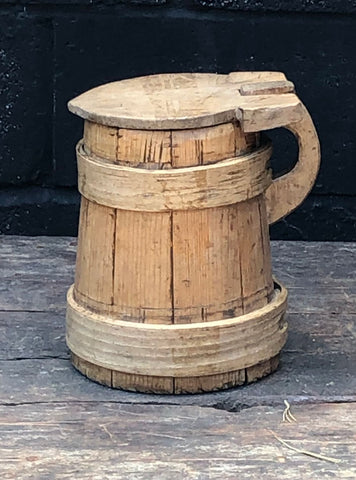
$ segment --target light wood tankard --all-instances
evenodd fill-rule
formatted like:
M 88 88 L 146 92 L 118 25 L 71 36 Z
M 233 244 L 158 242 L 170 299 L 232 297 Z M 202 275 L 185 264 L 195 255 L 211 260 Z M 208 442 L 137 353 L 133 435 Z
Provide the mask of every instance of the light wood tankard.
M 72 364 L 89 378 L 112 387 L 145 392 L 168 393 L 190 393 L 222 389 L 251 382 L 277 369 L 280 350 L 286 341 L 287 325 L 285 318 L 287 291 L 272 275 L 268 226 L 296 208 L 310 191 L 318 172 L 320 156 L 318 138 L 308 112 L 294 92 L 294 86 L 280 72 L 234 72 L 228 75 L 204 74 L 169 74 L 148 76 L 110 83 L 84 93 L 69 103 L 69 110 L 85 119 L 83 139 L 77 145 L 79 191 L 82 195 L 75 283 L 68 291 L 67 324 L 67 343 L 72 353 Z M 289 173 L 273 180 L 269 166 L 271 143 L 260 132 L 277 127 L 285 127 L 296 135 L 299 145 L 299 161 Z

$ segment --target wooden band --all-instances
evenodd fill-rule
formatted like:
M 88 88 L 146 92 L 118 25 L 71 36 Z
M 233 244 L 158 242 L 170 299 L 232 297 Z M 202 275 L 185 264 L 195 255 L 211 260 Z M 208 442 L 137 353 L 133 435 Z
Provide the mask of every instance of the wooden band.
M 270 303 L 262 308 L 238 317 L 205 323 L 164 325 L 126 322 L 90 312 L 73 299 L 73 286 L 68 290 L 66 333 L 67 345 L 74 354 L 89 362 L 109 369 L 132 374 L 169 377 L 185 377 L 217 374 L 246 368 L 273 357 L 278 354 L 286 341 L 287 331 L 287 324 L 284 318 L 287 301 L 287 290 L 282 286 L 276 286 L 274 297 Z
M 267 189 L 272 181 L 271 172 L 267 165 L 271 154 L 271 143 L 266 143 L 260 148 L 249 154 L 221 161 L 214 164 L 166 170 L 149 170 L 118 165 L 92 155 L 88 155 L 84 149 L 83 140 L 77 144 L 78 176 L 78 187 L 81 194 L 89 200 L 99 204 L 119 209 L 137 211 L 160 212 L 176 210 L 201 209 L 233 204 L 247 200 L 259 195 Z

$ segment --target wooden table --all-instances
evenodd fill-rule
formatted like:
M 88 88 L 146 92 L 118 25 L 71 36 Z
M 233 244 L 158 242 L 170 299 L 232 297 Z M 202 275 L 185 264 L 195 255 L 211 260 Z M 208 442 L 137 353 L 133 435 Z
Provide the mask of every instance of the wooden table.
M 289 339 L 282 355 L 281 367 L 276 373 L 257 383 L 224 392 L 190 396 L 164 396 L 137 394 L 112 390 L 89 381 L 71 367 L 64 335 L 65 293 L 73 278 L 76 244 L 75 238 L 18 237 L 2 236 L 0 243 L 0 479 L 7 479 L 240 479 L 356 479 L 356 244 L 338 243 L 274 242 L 273 249 L 275 275 L 289 288 Z M 335 459 L 337 463 L 293 451 L 280 441 L 286 441 L 287 445 Z M 297 422 L 282 422 L 286 399 Z

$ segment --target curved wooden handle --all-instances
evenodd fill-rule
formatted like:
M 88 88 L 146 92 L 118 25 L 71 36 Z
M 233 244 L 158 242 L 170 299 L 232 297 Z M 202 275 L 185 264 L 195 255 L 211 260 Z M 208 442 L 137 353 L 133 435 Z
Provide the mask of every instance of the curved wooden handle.
M 290 124 L 285 127 L 295 135 L 298 141 L 299 149 L 299 156 L 298 161 L 293 169 L 288 173 L 274 180 L 270 187 L 266 190 L 266 198 L 268 219 L 271 224 L 286 216 L 299 206 L 309 193 L 314 184 L 319 170 L 320 160 L 320 147 L 318 137 L 312 120 L 305 106 L 301 104 L 302 110 L 302 116 L 300 121 Z
M 244 132 L 254 132 L 281 127 L 289 129 L 297 137 L 299 148 L 299 159 L 294 168 L 288 173 L 274 180 L 266 192 L 267 211 L 269 223 L 273 223 L 292 212 L 306 198 L 314 183 L 320 166 L 320 147 L 316 131 L 312 120 L 306 108 L 294 92 L 294 85 L 286 80 L 268 81 L 263 77 L 263 81 L 246 83 L 240 87 L 239 107 L 236 112 L 236 116 Z

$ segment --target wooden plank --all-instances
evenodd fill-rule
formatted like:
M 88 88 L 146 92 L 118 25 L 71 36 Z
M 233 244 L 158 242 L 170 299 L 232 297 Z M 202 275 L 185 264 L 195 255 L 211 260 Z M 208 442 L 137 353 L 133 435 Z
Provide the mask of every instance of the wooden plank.
M 138 166 L 153 169 L 169 168 L 174 165 L 177 154 L 176 147 L 178 147 L 180 157 L 179 161 L 180 167 L 184 166 L 184 159 L 188 159 L 186 165 L 191 165 L 191 158 L 198 158 L 196 165 L 214 163 L 218 161 L 251 151 L 255 145 L 255 133 L 245 135 L 235 123 L 228 123 L 201 129 L 190 129 L 167 131 L 155 131 L 120 129 L 86 121 L 84 125 L 84 140 L 86 152 L 115 162 L 123 165 Z M 238 143 L 234 140 L 238 136 Z
M 114 295 L 113 311 L 126 320 L 151 323 L 171 323 L 172 315 L 171 280 L 171 213 L 158 213 L 136 212 L 121 210 L 117 210 L 116 215 L 115 262 Z
M 235 227 L 239 239 L 239 260 L 241 272 L 241 296 L 243 300 L 242 309 L 244 313 L 248 313 L 263 307 L 271 297 L 273 290 L 273 285 L 270 254 L 268 234 L 268 225 L 265 221 L 266 217 L 264 200 L 263 195 L 237 205 L 237 221 Z
M 317 289 L 324 287 L 339 287 L 343 284 L 346 288 L 356 283 L 355 273 L 356 269 L 356 243 L 348 242 L 315 242 L 293 241 L 271 241 L 275 274 L 282 279 L 289 282 L 289 288 L 316 285 Z M 2 280 L 9 278 L 13 280 L 26 278 L 41 284 L 42 277 L 46 278 L 44 284 L 48 282 L 50 274 L 55 279 L 65 276 L 64 281 L 70 283 L 73 274 L 77 241 L 75 237 L 32 237 L 10 236 L 2 235 L 0 239 L 0 254 L 1 268 L 0 273 Z
M 236 226 L 236 206 L 231 206 L 217 209 L 177 212 L 173 214 L 173 258 L 175 323 L 183 323 L 208 321 L 237 316 L 243 312 L 241 302 L 241 285 L 239 255 L 239 232 Z
M 282 354 L 280 370 L 270 378 L 255 386 L 250 386 L 245 389 L 226 392 L 217 398 L 212 395 L 191 397 L 190 401 L 199 404 L 219 403 L 227 406 L 242 403 L 252 404 L 278 401 L 283 392 L 299 401 L 317 401 L 336 399 L 344 395 L 353 395 L 356 390 L 354 370 L 355 359 L 356 316 L 347 315 L 289 314 L 289 339 Z M 74 398 L 89 400 L 104 400 L 108 398 L 126 401 L 126 393 L 120 392 L 116 395 L 88 381 L 73 370 L 67 362 L 52 363 L 49 358 L 70 358 L 64 340 L 64 313 L 0 312 L 0 360 L 10 360 L 2 363 L 1 369 L 3 373 L 2 382 L 3 400 L 11 396 L 19 402 L 29 398 L 39 398 L 50 401 L 55 401 L 55 390 L 59 388 L 58 395 L 65 393 L 63 399 Z M 132 396 L 130 401 L 150 401 L 151 396 Z M 177 397 L 169 401 L 182 403 L 188 401 Z M 18 385 L 19 378 L 24 380 Z
M 288 285 L 290 292 L 289 320 L 290 326 L 288 342 L 282 354 L 281 367 L 277 372 L 263 381 L 243 388 L 212 394 L 188 396 L 154 396 L 155 401 L 162 403 L 194 404 L 236 410 L 240 410 L 244 406 L 280 404 L 283 397 L 295 402 L 356 401 L 355 355 L 356 333 L 355 285 L 356 245 L 351 243 L 339 243 L 274 242 L 272 246 L 275 256 L 275 274 Z M 65 293 L 72 280 L 75 255 L 75 241 L 71 238 L 44 238 L 0 237 L 0 262 L 1 266 L 0 303 L 2 310 L 0 314 L 0 403 L 76 401 L 94 402 L 111 401 L 116 402 L 151 403 L 154 397 L 110 390 L 87 380 L 70 366 L 64 340 L 64 315 Z M 20 311 L 27 309 L 33 312 Z
M 242 251 L 244 240 L 241 234 L 242 229 L 239 223 L 239 218 L 248 218 L 244 213 L 250 206 L 249 202 L 235 203 L 231 201 L 231 205 L 213 209 L 181 211 L 173 212 L 172 244 L 173 248 L 173 285 L 174 319 L 175 323 L 190 323 L 216 320 L 237 316 L 244 312 L 244 298 L 243 284 L 245 273 L 242 263 L 242 256 L 251 257 L 250 247 L 254 242 L 249 237 L 246 243 L 248 251 Z M 187 129 L 184 133 L 174 133 L 173 138 L 184 140 L 182 144 L 174 143 L 174 166 L 201 165 L 223 158 L 227 154 L 226 145 L 238 153 L 245 150 L 247 141 L 239 128 L 231 124 L 225 124 L 218 130 L 213 128 L 205 129 L 209 133 L 200 137 L 199 148 L 192 148 L 196 143 L 196 132 Z M 263 257 L 251 258 L 251 262 L 258 270 L 258 275 L 263 263 Z M 267 303 L 267 293 L 264 284 L 261 290 L 262 301 L 256 308 Z M 251 228 L 254 222 L 258 224 L 258 237 L 261 232 L 258 210 L 253 216 Z M 217 132 L 230 138 L 230 142 L 216 141 Z M 237 373 L 237 378 L 245 377 L 245 372 Z M 191 148 L 187 157 L 186 150 L 188 144 Z M 256 290 L 245 293 L 255 296 Z M 212 150 L 211 155 L 203 154 Z M 250 175 L 243 175 L 239 180 L 246 177 Z M 265 274 L 261 280 L 266 281 Z M 259 201 L 253 198 L 252 203 Z M 196 131 L 203 132 L 204 128 Z M 271 277 L 267 282 L 271 283 Z
M 302 477 L 307 480 L 338 478 L 354 480 L 356 473 L 356 444 L 354 437 L 356 426 L 356 406 L 352 404 L 336 404 L 305 406 L 291 406 L 298 423 L 282 423 L 282 414 L 284 406 L 281 401 L 278 407 L 258 407 L 231 413 L 219 410 L 195 407 L 81 403 L 38 404 L 0 407 L 1 477 L 22 479 L 45 478 L 72 479 L 73 475 L 82 479 L 151 479 L 170 480 L 174 478 L 201 479 L 244 479 L 277 478 L 281 480 L 298 480 Z M 274 437 L 273 433 L 295 447 L 336 459 L 339 463 L 332 463 L 293 452 L 284 446 Z
M 212 392 L 223 389 L 244 385 L 247 380 L 246 371 L 250 369 L 240 369 L 221 374 L 216 374 L 197 377 L 176 377 L 174 384 L 174 391 L 176 394 L 199 393 Z
M 322 243 L 292 242 L 272 242 L 272 256 L 274 260 L 274 273 L 280 280 L 286 284 L 289 292 L 289 302 L 288 311 L 299 313 L 327 313 L 340 315 L 347 312 L 356 313 L 356 245 L 352 243 L 340 243 L 326 242 Z
M 289 81 L 265 81 L 263 82 L 247 83 L 242 85 L 240 88 L 241 95 L 260 95 L 277 94 L 294 93 L 295 91 L 294 84 Z
M 240 104 L 237 108 L 236 115 L 237 119 L 240 123 L 244 132 L 256 132 L 280 127 L 284 127 L 293 123 L 299 122 L 303 116 L 303 106 L 297 95 L 290 93 L 280 95 L 242 96 Z
M 230 408 L 243 404 L 252 405 L 261 403 L 278 402 L 282 395 L 290 396 L 297 401 L 311 401 L 334 400 L 347 397 L 356 400 L 355 394 L 356 388 L 354 372 L 356 317 L 351 315 L 289 314 L 290 334 L 288 343 L 282 355 L 281 368 L 277 373 L 259 384 L 214 395 L 172 398 L 169 402 L 196 402 L 200 404 L 218 404 Z M 65 357 L 66 351 L 64 343 L 64 315 L 45 314 L 21 312 L 2 312 L 0 317 L 1 333 L 0 349 L 3 353 L 1 358 L 13 361 L 1 363 L 1 400 L 6 402 L 9 398 L 17 402 L 38 400 L 45 401 L 73 398 L 89 400 L 104 400 L 110 398 L 126 401 L 127 397 L 125 392 L 113 393 L 96 385 L 77 374 L 71 368 L 68 361 L 58 360 L 26 360 L 46 357 Z M 150 396 L 132 395 L 130 401 L 152 401 Z M 160 401 L 167 402 L 167 396 Z
M 242 141 L 243 135 L 240 129 L 234 123 L 226 123 L 228 124 L 219 125 L 208 128 L 198 129 L 172 130 L 172 167 L 182 167 L 215 163 L 219 161 L 234 157 L 240 153 L 245 153 L 248 149 L 246 143 Z M 235 136 L 237 135 L 241 136 L 241 144 L 236 145 Z
M 127 164 L 133 166 L 143 166 L 146 168 L 158 169 L 168 167 L 171 163 L 171 135 L 169 131 L 159 131 L 153 132 L 138 130 L 120 129 L 86 121 L 84 125 L 84 142 L 86 152 L 115 162 L 123 165 Z
M 106 311 L 108 306 L 113 304 L 114 300 L 114 274 L 113 270 L 114 258 L 116 214 L 115 210 L 98 204 L 92 203 L 82 196 L 79 227 L 77 259 L 75 273 L 75 294 L 77 299 L 85 305 L 89 300 L 92 308 L 101 311 Z
M 131 166 L 139 166 L 152 169 L 161 169 L 171 166 L 171 131 L 148 131 L 124 129 L 118 129 L 117 159 L 121 163 L 126 163 Z
M 118 129 L 98 124 L 88 121 L 84 122 L 84 132 L 83 136 L 85 145 L 85 149 L 88 154 L 92 154 L 108 159 L 106 160 L 117 161 L 118 139 Z

